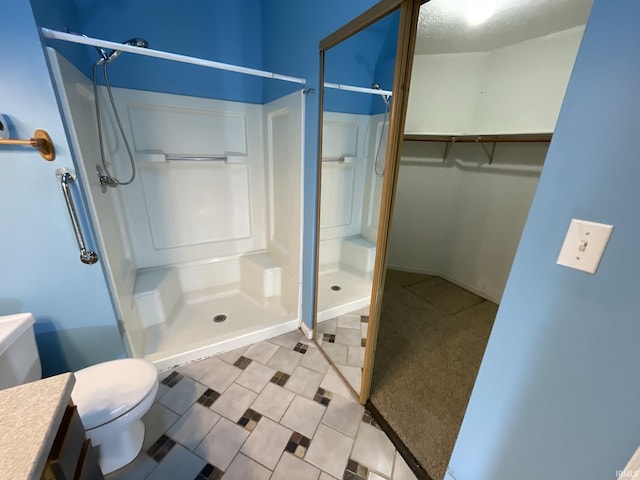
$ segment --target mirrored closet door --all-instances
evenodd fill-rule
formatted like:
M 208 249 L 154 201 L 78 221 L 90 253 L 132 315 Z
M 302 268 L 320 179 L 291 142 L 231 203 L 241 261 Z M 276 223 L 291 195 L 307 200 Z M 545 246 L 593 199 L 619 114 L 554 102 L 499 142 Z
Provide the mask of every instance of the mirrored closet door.
M 384 1 L 321 42 L 321 141 L 318 170 L 319 180 L 319 208 L 317 220 L 317 263 L 315 340 L 357 396 L 361 396 L 365 353 L 370 328 L 370 305 L 376 282 L 376 264 L 379 253 L 380 230 L 387 227 L 380 224 L 380 219 L 387 219 L 389 215 L 382 213 L 391 178 L 387 171 L 390 157 L 397 154 L 401 130 L 399 122 L 403 120 L 407 91 L 399 88 L 398 83 L 407 73 L 406 54 L 418 1 Z M 400 47 L 405 56 L 397 56 Z

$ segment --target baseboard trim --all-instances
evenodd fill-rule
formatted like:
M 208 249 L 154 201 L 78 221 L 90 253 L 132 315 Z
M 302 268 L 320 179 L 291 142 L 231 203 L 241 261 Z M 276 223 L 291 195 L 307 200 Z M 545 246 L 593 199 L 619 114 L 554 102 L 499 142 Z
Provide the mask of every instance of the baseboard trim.
M 400 438 L 375 406 L 370 399 L 366 402 L 365 407 L 370 413 L 373 418 L 380 426 L 384 432 L 389 438 L 414 474 L 418 480 L 434 480 L 414 456 L 404 442 Z

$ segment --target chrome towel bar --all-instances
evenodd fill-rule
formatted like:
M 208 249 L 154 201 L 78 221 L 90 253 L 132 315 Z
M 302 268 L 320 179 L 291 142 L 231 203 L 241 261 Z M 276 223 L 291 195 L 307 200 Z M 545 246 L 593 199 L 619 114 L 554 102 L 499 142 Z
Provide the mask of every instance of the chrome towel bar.
M 98 260 L 98 255 L 94 252 L 87 249 L 81 229 L 77 213 L 73 200 L 70 187 L 70 183 L 76 180 L 76 174 L 72 170 L 65 168 L 61 168 L 56 171 L 56 176 L 60 181 L 67 208 L 69 213 L 80 252 L 80 258 L 81 262 L 90 265 L 95 264 Z

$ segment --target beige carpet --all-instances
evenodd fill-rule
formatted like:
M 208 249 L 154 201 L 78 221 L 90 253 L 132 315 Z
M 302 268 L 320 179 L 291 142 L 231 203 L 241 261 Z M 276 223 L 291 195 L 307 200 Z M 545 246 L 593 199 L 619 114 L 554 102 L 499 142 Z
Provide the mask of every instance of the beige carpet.
M 371 401 L 434 480 L 443 478 L 464 414 L 497 310 L 497 305 L 450 283 L 438 277 L 387 270 L 372 384 Z

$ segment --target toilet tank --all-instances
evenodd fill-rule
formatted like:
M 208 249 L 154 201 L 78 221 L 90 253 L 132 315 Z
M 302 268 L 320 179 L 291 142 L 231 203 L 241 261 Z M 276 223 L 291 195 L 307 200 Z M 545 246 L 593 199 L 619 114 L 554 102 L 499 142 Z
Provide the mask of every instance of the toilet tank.
M 35 320 L 31 313 L 23 313 L 14 315 L 0 316 L 0 390 L 37 380 L 41 378 L 41 364 L 35 340 L 35 336 L 33 327 Z

